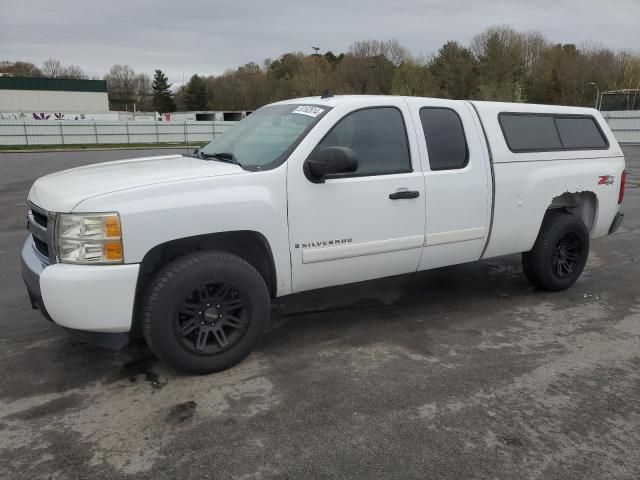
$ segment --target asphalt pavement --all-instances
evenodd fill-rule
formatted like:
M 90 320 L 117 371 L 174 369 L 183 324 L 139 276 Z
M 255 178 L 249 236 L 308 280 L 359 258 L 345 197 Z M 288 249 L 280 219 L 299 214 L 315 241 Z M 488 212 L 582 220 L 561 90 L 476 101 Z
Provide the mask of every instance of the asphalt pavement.
M 275 301 L 271 328 L 255 352 L 237 367 L 218 374 L 196 377 L 179 375 L 158 361 L 143 344 L 118 352 L 108 352 L 79 343 L 32 311 L 19 273 L 19 253 L 25 237 L 25 197 L 32 182 L 41 175 L 69 167 L 163 151 L 115 151 L 0 154 L 0 426 L 0 479 L 297 479 L 301 478 L 530 479 L 640 479 L 640 147 L 625 147 L 629 175 L 623 228 L 616 234 L 593 241 L 586 271 L 570 290 L 554 293 L 536 291 L 523 277 L 518 255 L 403 276 L 320 290 Z

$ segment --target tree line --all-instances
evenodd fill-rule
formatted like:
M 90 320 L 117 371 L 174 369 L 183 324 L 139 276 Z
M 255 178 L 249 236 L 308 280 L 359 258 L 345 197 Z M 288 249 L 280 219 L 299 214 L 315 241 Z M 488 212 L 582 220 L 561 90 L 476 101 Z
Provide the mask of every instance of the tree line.
M 174 90 L 162 70 L 154 71 L 153 81 L 146 73 L 137 73 L 129 65 L 114 65 L 105 77 L 112 109 L 142 111 L 155 110 L 160 112 L 206 110 L 253 110 L 265 104 L 287 98 L 315 95 L 327 89 L 336 94 L 384 94 L 426 96 L 459 99 L 472 99 L 591 106 L 595 104 L 597 91 L 640 87 L 640 56 L 637 52 L 617 51 L 595 44 L 576 45 L 551 43 L 539 31 L 519 32 L 508 26 L 495 26 L 475 35 L 467 46 L 451 40 L 429 56 L 416 56 L 396 40 L 371 40 L 354 42 L 344 53 L 305 54 L 301 52 L 285 53 L 275 60 L 265 59 L 261 65 L 251 62 L 218 75 L 193 75 L 186 85 Z M 58 60 L 49 60 L 39 67 L 27 62 L 14 62 L 11 74 L 26 76 L 46 76 L 56 78 L 88 78 L 76 65 L 63 66 Z
M 59 60 L 53 59 L 48 59 L 40 67 L 30 62 L 20 61 L 13 62 L 7 61 L 0 61 L 0 73 L 9 74 L 18 77 L 40 77 L 53 78 L 76 79 L 88 79 L 89 77 L 79 66 L 71 64 L 69 65 L 63 65 Z
M 637 52 L 617 51 L 593 44 L 580 45 L 550 43 L 540 32 L 519 32 L 507 26 L 491 27 L 474 37 L 468 46 L 450 40 L 430 56 L 416 57 L 396 40 L 355 42 L 346 52 L 336 55 L 331 52 L 318 56 L 295 53 L 286 53 L 274 61 L 267 59 L 261 66 L 250 63 L 216 76 L 193 78 L 183 91 L 177 90 L 178 104 L 184 107 L 178 96 L 191 92 L 193 81 L 206 86 L 206 101 L 198 105 L 223 109 L 251 109 L 269 102 L 292 97 L 313 95 L 326 89 L 339 94 L 386 94 L 568 105 L 595 106 L 597 90 L 640 88 L 640 56 Z M 316 62 L 318 89 L 315 88 Z

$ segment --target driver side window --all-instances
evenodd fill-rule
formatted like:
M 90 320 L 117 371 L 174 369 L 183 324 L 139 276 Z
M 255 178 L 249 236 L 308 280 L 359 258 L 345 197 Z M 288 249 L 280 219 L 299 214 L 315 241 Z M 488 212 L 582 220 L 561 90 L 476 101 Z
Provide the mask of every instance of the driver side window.
M 338 122 L 318 145 L 316 151 L 329 147 L 347 147 L 353 150 L 358 160 L 358 167 L 355 172 L 345 175 L 337 176 L 364 176 L 412 172 L 411 161 L 406 129 L 401 112 L 395 107 L 376 107 L 356 111 L 349 114 Z

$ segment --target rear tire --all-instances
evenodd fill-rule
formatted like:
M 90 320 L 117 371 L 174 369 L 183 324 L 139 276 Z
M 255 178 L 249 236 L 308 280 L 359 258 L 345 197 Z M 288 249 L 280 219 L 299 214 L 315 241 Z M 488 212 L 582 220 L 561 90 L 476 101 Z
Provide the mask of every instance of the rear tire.
M 589 254 L 589 232 L 581 219 L 574 215 L 560 210 L 551 210 L 546 213 L 536 241 L 531 251 L 522 254 L 523 271 L 527 279 L 540 289 L 551 291 L 565 290 L 575 283 L 584 269 Z
M 225 252 L 213 251 L 201 251 L 181 257 L 167 264 L 155 277 L 148 288 L 143 307 L 143 333 L 149 346 L 159 358 L 179 371 L 196 374 L 206 374 L 226 369 L 238 363 L 248 355 L 261 337 L 268 323 L 270 312 L 270 297 L 264 280 L 254 267 L 239 257 Z

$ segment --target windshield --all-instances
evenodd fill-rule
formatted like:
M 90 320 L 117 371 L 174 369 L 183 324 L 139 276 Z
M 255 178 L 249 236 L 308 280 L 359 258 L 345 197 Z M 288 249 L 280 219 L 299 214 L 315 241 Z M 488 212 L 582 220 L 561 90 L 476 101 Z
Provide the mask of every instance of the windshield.
M 202 157 L 222 161 L 232 161 L 249 170 L 261 170 L 275 167 L 283 162 L 302 139 L 330 108 L 326 106 L 295 104 L 265 106 L 259 109 L 228 130 L 220 137 L 215 139 L 200 150 Z

